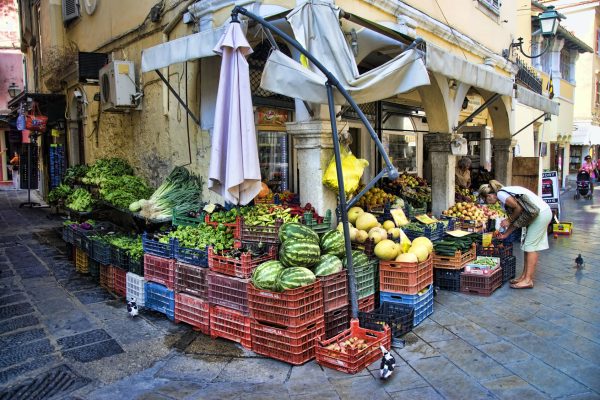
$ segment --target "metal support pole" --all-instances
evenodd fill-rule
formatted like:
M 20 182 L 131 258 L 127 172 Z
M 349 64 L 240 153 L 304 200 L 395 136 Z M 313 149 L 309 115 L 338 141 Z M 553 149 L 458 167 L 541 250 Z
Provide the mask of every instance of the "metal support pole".
M 336 123 L 335 106 L 333 95 L 333 89 L 329 80 L 326 84 L 328 100 L 332 129 L 332 137 L 334 149 L 334 153 L 336 162 L 336 171 L 338 182 L 338 193 L 340 205 L 340 215 L 342 222 L 345 242 L 346 262 L 346 267 L 348 271 L 349 287 L 349 294 L 351 309 L 351 318 L 358 318 L 358 306 L 355 277 L 353 264 L 349 225 L 344 187 L 342 165 L 339 140 Z
M 492 97 L 485 102 L 471 114 L 462 121 L 455 129 L 457 131 L 471 119 L 480 113 L 485 109 L 488 107 L 499 98 L 502 96 L 496 92 Z
M 170 84 L 166 78 L 164 76 L 159 70 L 155 70 L 155 71 L 159 77 L 167 86 L 170 92 L 175 96 L 178 101 L 184 108 L 188 114 L 194 121 L 199 127 L 200 125 L 200 121 L 192 112 L 187 105 L 179 95 Z
M 536 118 L 532 121 L 523 127 L 515 133 L 510 136 L 513 137 L 517 135 L 524 130 L 533 124 L 541 118 L 547 115 L 544 112 L 543 114 Z

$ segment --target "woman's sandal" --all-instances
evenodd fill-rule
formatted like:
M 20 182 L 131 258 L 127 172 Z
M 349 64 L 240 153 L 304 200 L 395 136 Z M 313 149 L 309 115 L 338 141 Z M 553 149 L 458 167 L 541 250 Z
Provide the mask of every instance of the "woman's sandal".
M 508 282 L 511 284 L 518 284 L 516 283 L 520 282 L 521 279 L 515 278 L 513 279 L 512 279 Z
M 514 289 L 532 289 L 534 286 L 532 282 L 531 284 L 520 286 L 517 285 L 519 284 L 511 284 L 510 287 Z

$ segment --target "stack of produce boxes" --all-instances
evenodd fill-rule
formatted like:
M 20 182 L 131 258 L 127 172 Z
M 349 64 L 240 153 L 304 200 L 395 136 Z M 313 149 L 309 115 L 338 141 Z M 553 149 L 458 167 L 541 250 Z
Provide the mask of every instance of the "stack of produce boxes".
M 511 241 L 507 240 L 502 241 L 500 240 L 492 239 L 489 245 L 484 246 L 483 244 L 477 246 L 477 255 L 480 256 L 496 257 L 500 259 L 500 263 L 502 270 L 502 283 L 504 283 L 515 277 L 516 271 L 516 259 L 513 253 L 513 245 Z
M 464 272 L 461 273 L 461 286 L 460 291 L 464 293 L 485 296 L 489 296 L 497 289 L 502 286 L 502 269 L 500 266 L 500 259 L 496 257 L 477 256 L 477 258 L 466 266 Z
M 473 242 L 474 235 L 470 235 L 459 237 L 455 237 L 447 234 L 442 240 L 434 243 L 433 268 L 434 266 L 434 283 L 436 287 L 442 290 L 455 291 L 460 291 L 460 279 L 461 273 L 466 265 L 475 259 L 476 246 Z
M 152 236 L 144 232 L 143 237 L 144 263 L 144 306 L 148 309 L 156 311 L 165 314 L 169 319 L 174 320 L 175 312 L 174 277 L 175 272 L 174 267 L 175 262 L 174 258 L 174 248 L 173 241 L 169 238 L 166 239 Z

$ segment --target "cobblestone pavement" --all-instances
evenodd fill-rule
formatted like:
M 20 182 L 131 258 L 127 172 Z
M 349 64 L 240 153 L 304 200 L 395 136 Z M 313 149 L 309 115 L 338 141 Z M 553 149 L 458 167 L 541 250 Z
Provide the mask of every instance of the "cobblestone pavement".
M 25 200 L 25 192 L 4 191 L 0 193 L 0 398 L 127 399 L 445 399 L 600 399 L 600 262 L 597 255 L 600 208 L 596 201 L 574 201 L 570 192 L 564 195 L 565 219 L 576 223 L 572 237 L 551 238 L 551 250 L 542 253 L 535 288 L 531 290 L 512 290 L 506 285 L 489 298 L 440 291 L 435 299 L 434 314 L 406 337 L 407 347 L 396 351 L 398 367 L 391 378 L 384 382 L 375 378 L 376 365 L 353 376 L 322 368 L 313 362 L 297 367 L 261 357 L 221 339 L 212 340 L 182 325 L 173 324 L 158 314 L 143 313 L 136 319 L 129 318 L 124 305 L 87 278 L 77 274 L 65 255 L 65 247 L 57 234 L 62 220 L 52 215 L 48 209 L 18 209 L 18 203 Z M 586 262 L 584 269 L 574 270 L 574 259 L 580 252 Z M 523 267 L 519 254 L 517 272 Z

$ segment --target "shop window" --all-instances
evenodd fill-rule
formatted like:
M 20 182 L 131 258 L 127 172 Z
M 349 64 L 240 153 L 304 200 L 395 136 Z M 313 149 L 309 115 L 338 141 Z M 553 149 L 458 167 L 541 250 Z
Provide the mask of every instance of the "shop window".
M 563 48 L 560 53 L 560 68 L 562 79 L 563 79 L 570 82 L 571 80 L 570 74 L 571 70 L 570 65 L 570 56 L 569 51 L 567 48 Z
M 501 4 L 499 0 L 478 0 L 480 4 L 484 5 L 486 8 L 492 11 L 496 14 L 500 14 L 500 8 Z
M 416 174 L 418 172 L 417 167 L 417 133 L 400 133 L 387 131 L 383 131 L 383 145 L 392 163 L 400 173 L 404 172 L 412 174 Z

